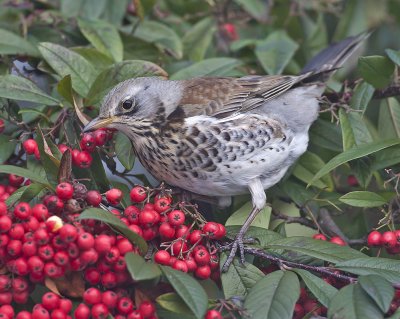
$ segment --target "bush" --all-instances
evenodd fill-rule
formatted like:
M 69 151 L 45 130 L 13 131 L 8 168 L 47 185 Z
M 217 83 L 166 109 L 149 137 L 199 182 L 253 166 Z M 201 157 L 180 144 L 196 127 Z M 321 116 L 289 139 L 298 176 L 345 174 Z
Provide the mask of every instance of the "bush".
M 0 318 L 105 318 L 109 316 L 117 318 L 307 318 L 317 315 L 329 318 L 400 318 L 400 245 L 399 214 L 400 114 L 398 69 L 400 62 L 398 35 L 400 24 L 400 4 L 396 1 L 285 0 L 281 1 L 129 0 L 74 0 L 42 1 L 0 0 L 0 156 L 2 177 L 0 188 Z M 237 196 L 229 209 L 222 210 L 210 205 L 183 202 L 164 185 L 156 186 L 151 177 L 135 166 L 136 158 L 129 139 L 119 132 L 101 129 L 91 133 L 81 133 L 83 125 L 96 116 L 102 99 L 113 86 L 126 79 L 144 76 L 157 76 L 177 80 L 203 76 L 244 76 L 250 74 L 297 74 L 309 59 L 333 41 L 371 29 L 373 33 L 363 46 L 363 56 L 351 62 L 331 79 L 321 102 L 321 115 L 311 128 L 309 148 L 280 183 L 266 191 L 270 205 L 259 215 L 247 235 L 255 240 L 245 246 L 246 262 L 243 267 L 236 259 L 225 274 L 218 269 L 227 256 L 220 248 L 233 237 L 251 210 L 250 196 Z

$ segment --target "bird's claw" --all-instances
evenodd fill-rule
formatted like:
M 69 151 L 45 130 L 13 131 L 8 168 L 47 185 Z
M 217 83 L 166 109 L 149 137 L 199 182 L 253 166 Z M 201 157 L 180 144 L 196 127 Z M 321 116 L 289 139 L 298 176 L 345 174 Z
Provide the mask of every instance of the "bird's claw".
M 227 245 L 220 247 L 220 251 L 230 250 L 230 252 L 227 259 L 224 263 L 224 264 L 222 268 L 222 272 L 227 272 L 235 257 L 238 249 L 239 247 L 240 259 L 240 263 L 243 264 L 245 263 L 244 250 L 244 241 L 243 236 L 238 235 L 232 242 Z

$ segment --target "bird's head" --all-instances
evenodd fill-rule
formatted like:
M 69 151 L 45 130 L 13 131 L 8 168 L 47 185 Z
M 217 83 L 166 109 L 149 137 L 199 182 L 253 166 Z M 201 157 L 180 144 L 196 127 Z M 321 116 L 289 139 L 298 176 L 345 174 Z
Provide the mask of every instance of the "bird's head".
M 142 136 L 145 131 L 151 129 L 154 123 L 156 118 L 164 117 L 174 111 L 180 99 L 181 95 L 178 82 L 165 80 L 155 77 L 144 77 L 126 80 L 114 87 L 105 97 L 100 109 L 99 116 L 87 124 L 84 129 L 84 132 L 92 131 L 101 128 L 114 128 L 121 131 L 130 137 Z

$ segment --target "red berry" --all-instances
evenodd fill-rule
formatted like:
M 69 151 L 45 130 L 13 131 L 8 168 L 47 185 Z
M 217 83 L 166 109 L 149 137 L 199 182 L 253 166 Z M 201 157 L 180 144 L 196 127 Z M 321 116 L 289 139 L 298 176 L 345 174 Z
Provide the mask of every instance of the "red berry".
M 72 151 L 71 150 L 71 148 L 64 144 L 60 144 L 59 143 L 58 148 L 61 153 L 62 154 L 63 154 L 68 150 Z
M 47 207 L 43 204 L 36 204 L 32 209 L 32 214 L 36 219 L 40 221 L 46 221 L 49 215 Z
M 135 186 L 130 192 L 130 197 L 132 202 L 137 203 L 144 201 L 147 197 L 147 195 L 146 191 L 143 187 L 139 186 Z
M 44 245 L 40 247 L 39 247 L 38 251 L 38 255 L 42 260 L 47 261 L 53 260 L 52 259 L 54 255 L 54 249 L 49 245 Z
M 216 310 L 212 309 L 214 310 L 208 310 L 205 316 L 205 319 L 223 319 L 223 318 L 220 312 Z
M 293 315 L 293 319 L 300 319 L 304 317 L 305 313 L 305 311 L 303 307 L 300 303 L 296 303 L 294 309 Z
M 314 234 L 312 238 L 318 240 L 326 241 L 327 239 L 325 235 L 321 234 Z
M 42 307 L 38 307 L 32 311 L 32 319 L 50 319 L 50 315 L 48 311 L 44 308 Z
M 172 267 L 175 269 L 186 273 L 187 271 L 188 273 L 188 267 L 185 261 L 177 259 L 174 263 Z
M 6 215 L 2 216 L 0 216 L 0 232 L 3 233 L 7 232 L 11 229 L 12 225 L 12 221 L 10 217 Z
M 2 305 L 0 308 L 0 313 L 7 315 L 8 318 L 10 319 L 14 318 L 15 313 L 13 307 L 10 305 Z
M 34 233 L 34 239 L 37 244 L 41 246 L 46 244 L 49 243 L 50 239 L 50 236 L 46 228 L 38 228 Z
M 68 265 L 69 263 L 69 255 L 64 251 L 59 251 L 55 253 L 53 258 L 54 262 L 56 265 L 64 267 Z
M 206 279 L 210 277 L 211 273 L 211 269 L 209 265 L 203 265 L 205 266 L 200 266 L 196 269 L 195 274 L 196 277 L 200 279 Z
M 32 272 L 37 273 L 42 272 L 42 271 L 44 268 L 44 263 L 41 258 L 40 258 L 37 256 L 30 256 L 27 262 L 29 271 Z
M 180 240 L 175 242 L 174 242 L 171 247 L 172 248 L 172 252 L 174 256 L 178 256 L 181 252 L 183 253 L 187 251 L 188 249 L 186 242 L 182 240 Z
M 162 198 L 157 198 L 154 202 L 154 209 L 159 213 L 161 213 L 167 211 L 170 207 L 170 201 L 169 199 L 165 197 L 160 197 Z
M 102 293 L 102 303 L 107 306 L 108 309 L 114 309 L 117 305 L 118 299 L 118 295 L 113 291 L 109 290 Z
M 29 218 L 31 214 L 31 209 L 29 204 L 25 202 L 21 202 L 15 206 L 14 210 L 14 214 L 16 218 L 23 220 L 25 220 Z
M 105 319 L 108 317 L 109 313 L 109 311 L 107 307 L 103 303 L 99 303 L 94 305 L 91 310 L 91 314 L 93 319 Z
M 24 236 L 25 231 L 23 225 L 19 223 L 17 224 L 13 224 L 8 234 L 9 234 L 10 239 L 22 239 Z
M 167 240 L 173 240 L 171 239 L 175 238 L 175 230 L 169 223 L 165 222 L 159 225 L 159 233 L 162 239 Z
M 224 225 L 217 223 L 217 225 L 219 229 L 215 234 L 215 239 L 219 240 L 225 237 L 226 233 L 226 229 Z
M 346 242 L 342 241 L 344 240 L 338 236 L 335 236 L 331 238 L 330 241 L 332 243 L 342 246 L 346 246 Z
M 2 305 L 11 304 L 13 297 L 11 292 L 1 292 L 0 295 L 0 304 Z
M 49 293 L 45 293 L 42 297 L 42 305 L 45 309 L 49 310 L 53 310 L 58 308 L 60 304 L 60 297 L 54 293 L 52 292 L 47 292 Z
M 47 203 L 46 205 L 49 211 L 50 211 L 56 214 L 61 213 L 64 207 L 64 203 L 59 197 L 55 195 L 50 195 L 52 196 L 49 196 L 46 202 Z
M 117 205 L 121 200 L 123 196 L 122 190 L 115 188 L 109 190 L 105 193 L 107 201 L 111 204 L 113 205 Z
M 86 304 L 93 305 L 100 303 L 102 298 L 102 294 L 101 291 L 96 288 L 90 288 L 86 290 L 83 295 L 83 299 Z
M 59 231 L 60 238 L 66 243 L 70 243 L 74 241 L 78 236 L 78 232 L 76 227 L 70 224 L 64 224 Z
M 76 165 L 80 168 L 88 168 L 90 167 L 93 160 L 93 159 L 89 152 L 85 151 L 80 151 L 82 152 L 77 151 L 79 152 L 75 155 L 75 161 Z
M 93 235 L 87 232 L 84 232 L 80 234 L 79 235 L 77 238 L 77 243 L 78 247 L 82 250 L 87 250 L 93 248 L 95 243 L 95 239 L 94 239 Z
M 83 152 L 84 151 L 93 152 L 96 146 L 96 143 L 94 135 L 91 133 L 84 133 L 82 138 L 80 142 L 80 146 Z
M 99 282 L 100 284 L 101 277 L 101 273 L 95 268 L 87 268 L 85 271 L 84 276 L 85 280 L 90 284 L 93 285 L 97 285 Z
M 0 201 L 0 216 L 3 216 L 7 214 L 7 205 L 3 202 Z
M 99 129 L 93 132 L 93 133 L 95 141 L 95 145 L 98 146 L 102 146 L 106 143 L 107 139 L 107 133 L 106 131 L 102 129 Z
M 32 319 L 32 315 L 29 311 L 23 310 L 24 311 L 19 311 L 16 316 L 15 319 Z
M 15 187 L 19 187 L 24 181 L 25 178 L 23 177 L 12 174 L 10 174 L 8 175 L 9 183 L 10 185 Z
M 359 185 L 357 178 L 353 175 L 349 175 L 347 179 L 347 184 L 351 187 L 355 187 Z
M 131 224 L 135 224 L 138 225 L 139 223 L 139 219 L 140 209 L 137 207 L 132 205 L 125 208 L 124 213 L 125 216 Z
M 131 299 L 127 297 L 123 297 L 119 299 L 117 306 L 117 310 L 122 314 L 128 314 L 132 311 L 134 307 Z
M 178 210 L 174 210 L 168 214 L 168 221 L 171 225 L 176 227 L 177 226 L 182 225 L 185 221 L 185 215 L 182 211 Z
M 64 314 L 68 315 L 72 309 L 72 307 L 73 305 L 71 300 L 64 298 L 65 299 L 60 299 L 59 308 L 60 310 L 64 312 Z
M 154 315 L 156 310 L 154 305 L 149 301 L 144 301 L 140 304 L 139 309 L 139 311 L 141 315 L 145 318 L 148 318 Z
M 51 313 L 51 319 L 67 319 L 67 314 L 63 311 L 60 309 L 54 309 Z
M 90 205 L 94 206 L 95 207 L 99 206 L 102 200 L 102 196 L 101 195 L 98 191 L 94 190 L 91 190 L 87 192 L 86 198 L 86 202 Z
M 81 304 L 80 303 L 76 309 L 75 308 L 74 315 L 75 319 L 89 319 L 90 317 L 90 309 L 86 304 L 82 303 Z
M 52 262 L 47 262 L 49 263 L 46 263 L 43 270 L 45 275 L 51 278 L 56 278 L 62 276 L 63 272 L 61 267 L 57 266 L 56 264 Z
M 370 232 L 368 236 L 367 241 L 368 246 L 373 247 L 378 247 L 382 245 L 382 234 L 379 232 L 375 230 L 375 231 Z
M 171 257 L 169 253 L 170 252 L 168 252 L 164 250 L 160 250 L 156 252 L 154 256 L 154 261 L 159 264 L 166 265 L 168 265 Z
M 19 293 L 28 290 L 29 286 L 29 283 L 27 279 L 23 277 L 15 277 L 14 279 L 13 277 L 12 283 L 11 285 L 14 292 Z
M 55 191 L 58 197 L 63 200 L 68 200 L 72 198 L 73 196 L 74 190 L 73 186 L 69 183 L 68 182 L 65 182 L 58 184 Z
M 24 141 L 23 144 L 22 144 L 25 151 L 28 155 L 33 155 L 38 148 L 37 142 L 33 139 L 28 139 Z
M 10 240 L 6 248 L 8 254 L 13 257 L 17 257 L 21 254 L 22 250 L 22 242 L 19 240 Z
M 210 255 L 208 251 L 204 249 L 200 249 L 196 251 L 195 251 L 193 256 L 196 262 L 199 266 L 202 266 L 208 264 L 210 261 Z
M 151 227 L 156 221 L 156 212 L 152 210 L 145 210 L 139 213 L 139 223 L 148 227 Z
M 133 247 L 129 240 L 125 238 L 119 239 L 116 245 L 121 255 L 124 255 L 129 252 L 133 251 Z
M 382 237 L 381 241 L 384 246 L 388 248 L 392 248 L 396 246 L 397 244 L 397 238 L 394 232 L 390 231 L 389 231 L 382 233 Z
M 110 250 L 112 246 L 111 241 L 109 236 L 107 235 L 101 234 L 103 235 L 99 235 L 95 238 L 95 242 L 94 247 L 97 252 L 101 255 L 106 253 Z
M 217 223 L 213 222 L 207 222 L 203 227 L 203 233 L 207 235 L 209 238 L 213 239 L 217 239 L 217 237 L 220 233 L 221 232 L 220 228 Z

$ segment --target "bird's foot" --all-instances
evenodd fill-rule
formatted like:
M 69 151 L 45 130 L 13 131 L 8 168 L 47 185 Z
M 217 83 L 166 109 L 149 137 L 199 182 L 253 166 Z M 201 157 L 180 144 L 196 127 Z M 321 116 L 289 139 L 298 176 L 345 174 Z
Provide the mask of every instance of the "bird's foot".
M 224 264 L 222 268 L 222 272 L 226 272 L 229 268 L 233 261 L 236 255 L 238 249 L 239 249 L 240 257 L 240 263 L 243 264 L 245 263 L 244 248 L 244 244 L 253 243 L 256 241 L 252 238 L 244 238 L 243 234 L 238 234 L 232 242 L 226 245 L 219 247 L 220 252 L 221 251 L 225 251 L 230 250 L 230 252 L 227 259 Z

